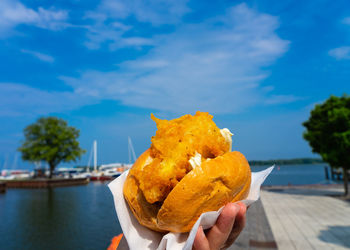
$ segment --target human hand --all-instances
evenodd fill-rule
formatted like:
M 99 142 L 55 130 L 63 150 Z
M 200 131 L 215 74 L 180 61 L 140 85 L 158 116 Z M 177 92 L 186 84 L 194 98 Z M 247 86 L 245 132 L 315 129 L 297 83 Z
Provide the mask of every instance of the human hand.
M 193 249 L 198 250 L 214 250 L 226 248 L 230 246 L 236 239 L 245 226 L 246 216 L 246 211 L 247 209 L 245 204 L 241 202 L 234 204 L 235 203 L 230 203 L 225 206 L 217 220 L 215 225 L 206 233 L 204 233 L 203 228 L 200 226 L 197 231 L 193 246 Z

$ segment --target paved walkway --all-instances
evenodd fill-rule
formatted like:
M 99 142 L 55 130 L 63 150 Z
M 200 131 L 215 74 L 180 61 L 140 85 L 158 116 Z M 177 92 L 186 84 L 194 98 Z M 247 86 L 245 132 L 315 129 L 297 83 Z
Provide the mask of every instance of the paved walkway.
M 243 231 L 239 236 L 235 242 L 228 250 L 262 250 L 264 249 L 269 250 L 273 250 L 277 249 L 277 246 L 269 224 L 268 220 L 264 211 L 264 207 L 259 199 L 257 202 L 253 203 L 250 207 L 247 212 L 247 218 L 246 225 Z
M 247 215 L 247 224 L 244 230 L 233 245 L 228 249 L 233 250 L 274 250 L 278 248 L 282 250 L 297 249 L 303 250 L 314 249 L 350 249 L 350 203 L 330 196 L 342 194 L 343 190 L 338 188 L 327 189 L 313 188 L 292 188 L 284 186 L 261 191 L 261 199 L 253 204 L 249 209 Z M 117 249 L 128 249 L 126 241 L 122 241 Z
M 350 249 L 350 202 L 340 200 L 326 195 L 339 194 L 343 191 L 341 190 L 300 189 L 282 188 L 284 189 L 266 190 L 261 191 L 261 198 L 264 209 L 275 240 L 279 249 L 337 249 Z

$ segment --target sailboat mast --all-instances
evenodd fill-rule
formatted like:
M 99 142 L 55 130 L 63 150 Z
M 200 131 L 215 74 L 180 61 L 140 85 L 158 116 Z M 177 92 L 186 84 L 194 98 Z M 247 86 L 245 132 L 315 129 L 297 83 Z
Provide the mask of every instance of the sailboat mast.
M 6 153 L 5 158 L 3 166 L 3 169 L 6 169 L 7 168 L 8 154 L 7 155 Z
M 87 167 L 87 172 L 90 172 L 90 168 L 93 155 L 94 147 L 94 142 L 91 146 L 89 157 Z
M 130 161 L 132 160 L 131 157 L 133 157 L 133 162 L 137 161 L 136 160 L 136 156 L 132 143 L 130 136 L 128 136 L 128 143 L 129 159 L 129 164 L 133 163 Z
M 94 171 L 97 172 L 97 142 L 98 141 L 94 140 L 93 147 L 94 151 L 93 149 L 94 153 Z
M 19 154 L 15 153 L 13 165 L 12 164 L 12 169 L 16 169 L 17 165 L 18 155 Z

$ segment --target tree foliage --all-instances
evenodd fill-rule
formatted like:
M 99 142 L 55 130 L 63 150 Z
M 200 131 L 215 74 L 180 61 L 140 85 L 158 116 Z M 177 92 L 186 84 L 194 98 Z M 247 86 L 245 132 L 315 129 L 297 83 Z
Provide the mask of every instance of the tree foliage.
M 303 136 L 309 143 L 313 152 L 320 154 L 323 160 L 334 167 L 341 167 L 344 169 L 350 169 L 350 96 L 346 95 L 340 97 L 332 96 L 323 103 L 315 106 L 315 107 L 311 112 L 310 119 L 302 124 L 306 129 Z M 344 180 L 347 179 L 347 172 L 344 170 Z
M 50 177 L 52 176 L 52 172 L 57 165 L 61 162 L 67 162 L 74 161 L 80 158 L 83 153 L 85 153 L 85 150 L 81 149 L 78 141 L 77 140 L 79 136 L 79 130 L 73 127 L 68 126 L 67 122 L 62 119 L 54 117 L 39 118 L 35 123 L 28 126 L 24 129 L 24 133 L 25 139 L 21 146 L 18 150 L 22 153 L 22 159 L 34 162 L 37 161 L 46 161 L 50 167 Z

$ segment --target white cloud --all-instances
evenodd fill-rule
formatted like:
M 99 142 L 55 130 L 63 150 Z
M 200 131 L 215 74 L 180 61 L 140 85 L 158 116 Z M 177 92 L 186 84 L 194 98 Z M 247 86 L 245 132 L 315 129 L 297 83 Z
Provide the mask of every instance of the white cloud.
M 218 113 L 239 112 L 250 106 L 268 103 L 269 98 L 264 88 L 259 83 L 269 75 L 263 68 L 270 65 L 287 51 L 289 42 L 279 38 L 275 32 L 279 25 L 277 17 L 260 13 L 241 4 L 228 10 L 226 14 L 201 23 L 180 25 L 173 34 L 153 37 L 154 46 L 146 56 L 120 64 L 117 70 L 111 72 L 87 71 L 83 72 L 79 78 L 63 76 L 60 78 L 74 88 L 77 94 L 103 99 L 113 99 L 120 100 L 123 104 L 167 111 L 178 112 L 192 112 L 198 109 Z M 294 96 L 279 96 L 273 95 L 272 99 L 275 103 L 292 102 Z
M 341 47 L 332 49 L 327 53 L 331 56 L 337 59 L 338 60 L 346 59 L 350 59 L 350 46 L 343 46 Z
M 133 0 L 126 1 L 120 0 L 103 0 L 99 8 L 100 11 L 102 11 L 111 17 L 119 19 L 124 19 L 128 17 L 133 17 L 141 22 L 147 22 L 151 23 L 155 25 L 166 24 L 170 24 L 179 22 L 184 14 L 188 13 L 190 10 L 187 6 L 187 0 L 179 0 L 175 1 L 163 0 L 147 0 L 149 1 Z
M 295 102 L 296 101 L 302 99 L 302 98 L 294 96 L 295 95 L 271 95 L 265 102 L 265 104 L 272 105 L 287 103 Z
M 347 17 L 343 19 L 342 22 L 345 24 L 350 25 L 350 17 Z
M 0 116 L 13 117 L 17 117 L 43 115 L 53 112 L 61 112 L 78 108 L 83 105 L 89 104 L 94 101 L 90 98 L 84 97 L 71 92 L 46 91 L 30 87 L 22 84 L 10 83 L 0 83 Z
M 120 64 L 117 66 L 127 66 L 128 68 L 132 68 L 136 70 L 140 70 L 139 69 L 143 70 L 149 68 L 149 69 L 162 68 L 168 66 L 170 63 L 165 60 L 159 59 L 151 59 L 149 60 L 131 61 L 127 61 Z
M 13 33 L 13 28 L 20 24 L 33 25 L 41 28 L 53 30 L 57 30 L 66 27 L 68 24 L 64 22 L 68 17 L 68 12 L 63 10 L 45 9 L 40 7 L 36 10 L 29 8 L 24 5 L 19 1 L 15 0 L 0 0 L 0 36 L 7 36 Z
M 333 57 L 338 60 L 346 60 L 350 59 L 350 46 L 340 46 L 342 47 L 334 48 L 328 51 L 329 56 Z M 350 17 L 345 17 L 347 18 L 342 19 L 342 23 L 346 25 L 350 25 Z
M 92 49 L 99 49 L 101 45 L 102 44 L 106 42 L 112 42 L 119 41 L 121 36 L 123 33 L 122 31 L 114 29 L 104 25 L 104 24 L 99 25 L 95 25 L 90 27 L 88 27 L 87 36 L 87 41 L 84 43 L 87 48 Z
M 138 48 L 143 46 L 152 45 L 154 44 L 152 39 L 148 38 L 131 36 L 133 37 L 124 37 L 125 32 L 129 31 L 133 28 L 132 26 L 123 24 L 124 23 L 114 21 L 105 23 L 107 16 L 100 12 L 88 12 L 85 17 L 87 19 L 94 19 L 94 25 L 88 25 L 84 27 L 87 31 L 86 33 L 87 39 L 84 44 L 87 48 L 95 50 L 100 48 L 102 44 L 107 44 L 110 50 L 114 50 L 125 47 L 134 47 Z
M 166 112 L 189 113 L 198 110 L 208 111 L 212 113 L 225 113 L 240 112 L 254 105 L 268 105 L 286 103 L 298 100 L 292 95 L 276 95 L 272 86 L 260 86 L 262 81 L 270 74 L 264 69 L 285 53 L 290 42 L 280 39 L 275 32 L 279 25 L 276 17 L 259 13 L 242 4 L 228 10 L 225 14 L 214 19 L 195 24 L 184 24 L 180 26 L 171 34 L 155 36 L 152 41 L 153 47 L 148 54 L 142 57 L 116 65 L 116 70 L 108 72 L 89 70 L 82 72 L 79 77 L 61 76 L 62 80 L 73 88 L 73 92 L 58 92 L 40 90 L 19 84 L 7 83 L 0 83 L 0 116 L 8 116 L 40 114 L 70 110 L 105 99 L 117 100 L 126 105 L 148 108 Z M 26 53 L 48 62 L 53 62 L 54 57 L 30 50 L 21 50 Z M 121 29 L 129 29 L 122 24 L 114 23 Z M 137 40 L 132 41 L 136 44 Z
M 52 63 L 56 60 L 51 56 L 47 54 L 42 53 L 35 51 L 22 49 L 21 52 L 27 54 L 31 55 L 42 61 Z
M 155 26 L 166 24 L 176 24 L 180 22 L 183 15 L 190 11 L 186 5 L 188 0 L 171 1 L 165 0 L 151 0 L 147 1 L 133 0 L 128 1 L 114 0 L 103 0 L 96 11 L 90 11 L 86 13 L 85 18 L 94 21 L 93 25 L 86 26 L 87 30 L 87 40 L 84 44 L 90 49 L 99 49 L 102 44 L 107 44 L 110 50 L 114 50 L 125 47 L 130 47 L 141 48 L 145 46 L 155 45 L 153 39 L 131 35 L 125 36 L 126 32 L 131 30 L 135 27 L 122 23 L 128 18 L 134 18 L 138 22 L 145 23 L 149 23 Z
M 118 48 L 129 47 L 138 47 L 154 45 L 154 43 L 152 39 L 139 37 L 130 37 L 128 38 L 123 38 L 118 41 L 114 41 L 116 42 L 110 44 L 110 48 L 113 50 Z

